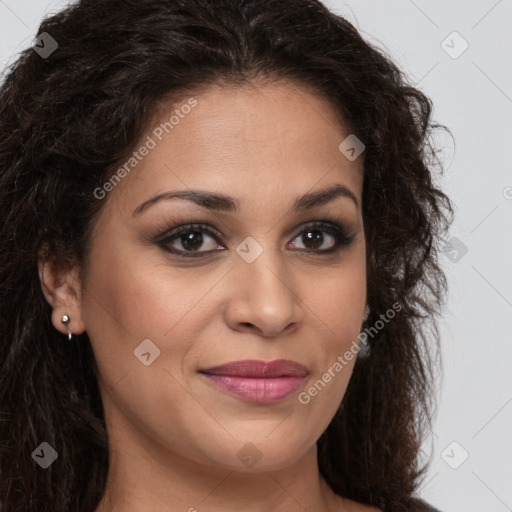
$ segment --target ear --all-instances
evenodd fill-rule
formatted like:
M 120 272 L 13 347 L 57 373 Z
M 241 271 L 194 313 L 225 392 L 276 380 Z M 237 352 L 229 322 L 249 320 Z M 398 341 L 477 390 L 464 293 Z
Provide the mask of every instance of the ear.
M 39 256 L 38 263 L 38 269 L 42 292 L 52 308 L 52 324 L 58 331 L 66 335 L 68 334 L 68 328 L 74 334 L 81 334 L 86 330 L 82 319 L 81 308 L 81 286 L 79 269 L 78 265 L 73 265 L 60 262 L 55 258 L 48 256 L 48 252 L 42 251 Z M 67 327 L 61 322 L 62 318 L 66 313 L 69 317 L 70 321 Z

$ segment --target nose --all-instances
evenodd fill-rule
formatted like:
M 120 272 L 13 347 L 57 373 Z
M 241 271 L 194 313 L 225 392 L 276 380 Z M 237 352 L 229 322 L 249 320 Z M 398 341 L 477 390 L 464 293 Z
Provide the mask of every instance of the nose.
M 229 274 L 230 297 L 225 313 L 225 320 L 231 329 L 241 332 L 251 332 L 266 338 L 275 337 L 295 331 L 302 321 L 302 305 L 297 288 L 297 283 L 289 269 L 277 256 L 270 255 L 270 251 L 264 251 L 255 261 L 249 263 L 238 257 L 235 262 L 235 267 Z

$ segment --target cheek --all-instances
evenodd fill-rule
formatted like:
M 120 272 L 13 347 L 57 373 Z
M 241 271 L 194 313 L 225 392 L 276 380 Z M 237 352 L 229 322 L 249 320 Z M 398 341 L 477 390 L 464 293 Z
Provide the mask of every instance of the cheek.
M 314 374 L 298 397 L 299 401 L 319 423 L 320 431 L 326 428 L 341 403 L 352 374 L 357 355 L 359 342 L 358 337 L 362 323 L 366 296 L 366 272 L 364 254 L 360 253 L 342 267 L 337 275 L 331 279 L 320 279 L 316 281 L 321 285 L 308 295 L 305 301 L 315 323 L 319 326 L 316 332 L 318 336 L 315 341 L 316 350 L 313 355 L 315 362 Z
M 303 299 L 313 318 L 316 318 L 325 333 L 325 339 L 326 348 L 340 350 L 352 339 L 357 338 L 362 322 L 366 298 L 366 271 L 364 256 L 342 266 L 338 272 L 332 273 L 329 278 L 319 277 L 310 291 Z
M 153 436 L 170 432 L 176 417 L 200 416 L 201 411 L 194 401 L 176 400 L 183 397 L 184 382 L 179 368 L 190 347 L 194 327 L 197 328 L 190 313 L 199 296 L 205 295 L 209 283 L 197 284 L 197 276 L 190 278 L 191 283 L 173 279 L 167 266 L 149 265 L 133 255 L 121 257 L 111 248 L 102 247 L 102 258 L 91 259 L 83 301 L 83 313 L 99 372 L 104 401 L 109 409 L 109 419 L 118 424 L 127 420 Z M 138 350 L 138 346 L 144 346 L 144 353 L 149 352 L 150 364 L 146 365 L 138 358 L 143 352 Z M 187 285 L 196 282 L 194 289 Z
M 95 332 L 101 337 L 107 337 L 106 329 L 109 335 L 117 332 L 112 341 L 123 341 L 124 344 L 154 335 L 161 336 L 172 327 L 173 323 L 187 306 L 191 299 L 187 297 L 187 288 L 182 286 L 181 282 L 165 274 L 165 266 L 148 264 L 147 260 L 134 249 L 121 250 L 116 242 L 109 244 L 101 244 L 101 248 L 92 253 L 85 293 L 87 323 L 88 331 L 101 325 L 101 332 Z
M 202 308 L 197 299 L 206 295 L 219 280 L 221 273 L 210 273 L 203 276 L 199 273 L 174 269 L 164 264 L 149 264 L 144 251 L 119 251 L 119 244 L 101 244 L 101 253 L 91 254 L 91 262 L 83 297 L 83 316 L 87 330 L 101 373 L 111 380 L 119 378 L 134 366 L 138 368 L 141 364 L 133 352 L 145 340 L 149 339 L 164 356 L 172 348 L 174 365 L 185 356 L 194 338 L 194 331 L 200 329 L 200 312 Z M 166 367 L 170 362 L 167 357 L 162 357 L 159 362 L 166 361 Z
M 140 265 L 127 250 L 119 251 L 120 244 L 96 244 L 101 248 L 92 253 L 84 290 L 82 311 L 86 327 L 102 378 L 112 383 L 119 379 L 136 365 L 142 365 L 133 352 L 144 340 L 149 339 L 158 347 L 162 333 L 170 329 L 173 321 L 172 308 L 167 308 L 171 302 L 161 295 L 162 285 L 155 287 L 152 276 L 152 269 L 148 269 Z
M 358 337 L 362 320 L 361 309 L 364 305 L 364 292 L 359 300 L 354 300 L 354 304 L 349 300 L 345 302 L 341 296 L 337 305 L 328 310 L 324 310 L 323 317 L 324 321 L 329 322 L 329 329 L 324 327 L 320 336 L 323 340 L 322 344 L 311 353 L 315 361 L 312 374 L 297 397 L 298 402 L 305 410 L 310 418 L 315 418 L 315 429 L 314 435 L 319 436 L 327 427 L 338 409 L 348 386 L 356 360 L 359 347 Z

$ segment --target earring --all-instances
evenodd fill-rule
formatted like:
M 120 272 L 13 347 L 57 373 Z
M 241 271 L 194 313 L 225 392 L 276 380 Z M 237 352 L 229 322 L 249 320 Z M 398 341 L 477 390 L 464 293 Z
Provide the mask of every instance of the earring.
M 364 314 L 363 321 L 366 321 L 368 318 L 370 311 L 370 309 L 368 305 L 366 305 Z
M 72 333 L 68 327 L 70 320 L 69 316 L 66 314 L 64 314 L 61 321 L 66 327 L 68 331 L 68 340 L 71 341 L 72 337 Z

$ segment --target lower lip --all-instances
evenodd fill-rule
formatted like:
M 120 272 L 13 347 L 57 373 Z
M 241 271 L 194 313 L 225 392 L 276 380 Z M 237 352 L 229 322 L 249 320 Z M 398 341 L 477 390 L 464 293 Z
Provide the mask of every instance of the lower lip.
M 305 377 L 287 376 L 270 378 L 256 377 L 227 376 L 223 375 L 202 374 L 212 383 L 219 388 L 231 394 L 239 397 L 245 400 L 258 403 L 270 403 L 277 402 L 284 399 L 294 393 L 302 384 Z

